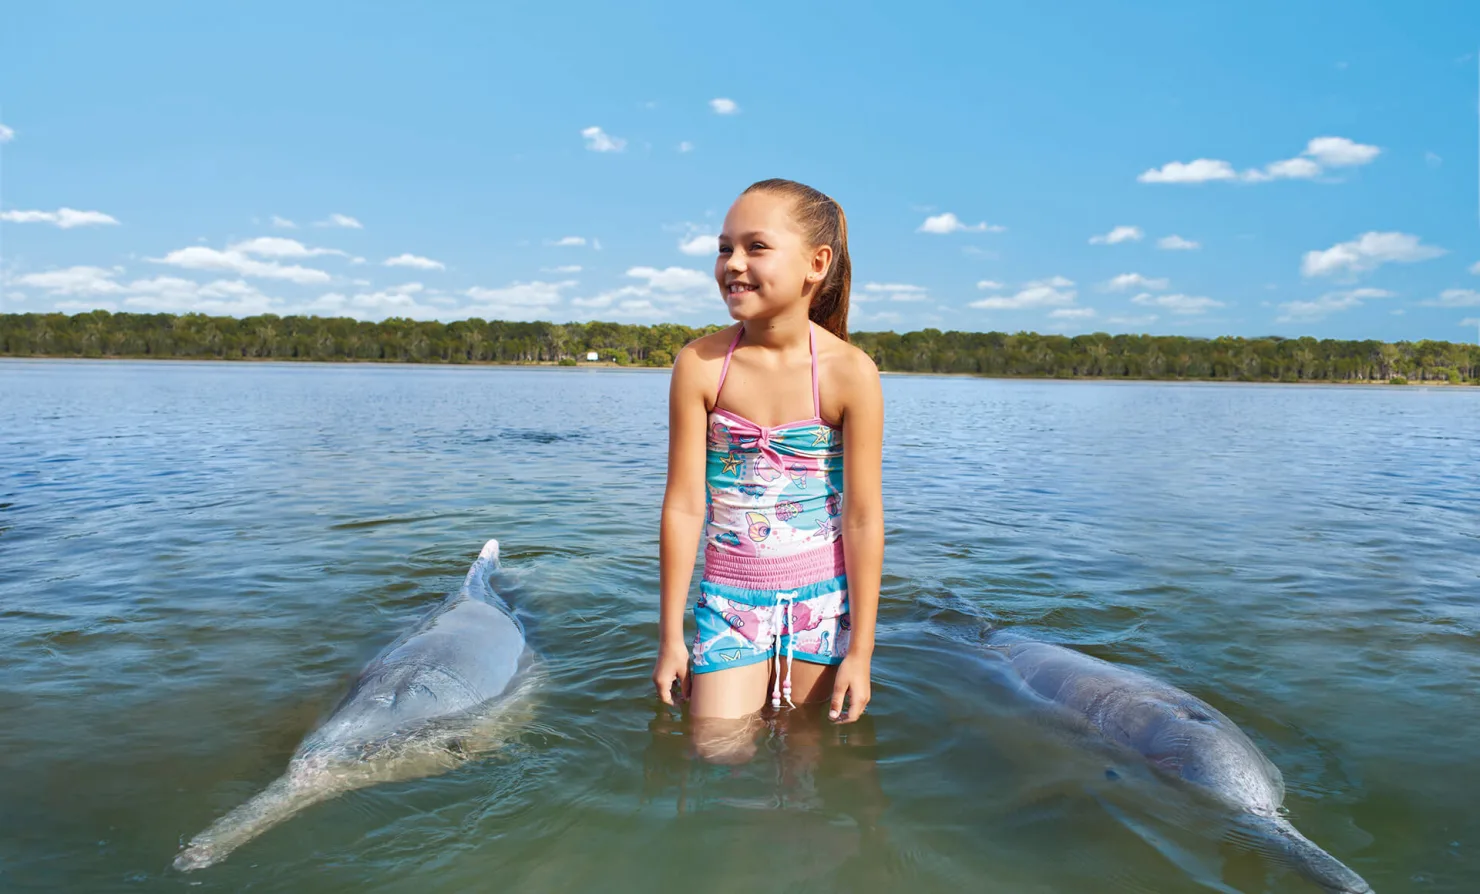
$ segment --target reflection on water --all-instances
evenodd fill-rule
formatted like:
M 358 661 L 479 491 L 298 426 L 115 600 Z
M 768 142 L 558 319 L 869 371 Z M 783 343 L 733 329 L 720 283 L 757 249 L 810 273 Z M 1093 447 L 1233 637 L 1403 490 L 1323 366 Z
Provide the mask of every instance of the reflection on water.
M 0 792 L 0 887 L 54 890 L 454 891 L 649 891 L 659 884 L 719 891 L 1312 891 L 1305 881 L 1226 837 L 1224 824 L 1167 791 L 1119 776 L 1014 707 L 976 651 L 987 624 L 1004 625 L 1147 670 L 1205 699 L 1240 724 L 1283 771 L 1294 824 L 1382 891 L 1470 891 L 1480 885 L 1480 822 L 1469 800 L 1479 677 L 1480 391 L 885 378 L 888 540 L 873 702 L 860 723 L 840 728 L 807 710 L 767 717 L 752 730 L 755 758 L 737 767 L 697 761 L 686 719 L 657 704 L 648 681 L 656 641 L 657 521 L 663 483 L 666 377 L 645 372 L 52 361 L 0 363 Z M 306 811 L 204 872 L 182 877 L 168 867 L 181 843 L 272 781 L 367 659 L 455 588 L 487 538 L 502 541 L 505 591 L 549 663 L 533 721 L 501 751 L 438 776 L 355 791 Z

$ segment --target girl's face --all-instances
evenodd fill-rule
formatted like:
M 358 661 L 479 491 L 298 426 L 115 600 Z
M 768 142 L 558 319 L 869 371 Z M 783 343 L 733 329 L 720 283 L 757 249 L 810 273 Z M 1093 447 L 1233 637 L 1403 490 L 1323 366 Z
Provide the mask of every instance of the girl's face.
M 719 241 L 715 277 L 732 318 L 743 321 L 771 317 L 798 306 L 805 312 L 813 287 L 821 282 L 831 258 L 831 248 L 811 246 L 793 218 L 793 201 L 788 197 L 762 192 L 743 195 L 734 203 L 726 217 Z

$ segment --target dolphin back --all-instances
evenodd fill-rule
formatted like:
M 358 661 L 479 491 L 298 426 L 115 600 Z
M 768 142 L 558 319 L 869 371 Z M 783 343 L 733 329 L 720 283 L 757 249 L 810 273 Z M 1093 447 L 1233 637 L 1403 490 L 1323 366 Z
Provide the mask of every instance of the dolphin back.
M 498 541 L 490 539 L 470 568 L 460 589 L 384 649 L 363 670 L 327 721 L 304 742 L 304 750 L 362 744 L 399 734 L 415 733 L 431 724 L 459 717 L 509 693 L 530 659 L 523 627 L 505 602 L 492 589 L 489 578 L 498 568 Z

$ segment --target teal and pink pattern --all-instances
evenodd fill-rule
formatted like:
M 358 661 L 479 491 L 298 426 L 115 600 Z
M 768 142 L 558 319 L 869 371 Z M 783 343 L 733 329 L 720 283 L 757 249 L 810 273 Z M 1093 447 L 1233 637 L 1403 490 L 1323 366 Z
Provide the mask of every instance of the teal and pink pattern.
M 843 439 L 841 430 L 821 419 L 814 332 L 809 328 L 814 417 L 767 428 L 717 405 L 741 329 L 726 354 L 707 437 L 705 563 L 695 615 L 697 628 L 691 654 L 695 674 L 772 660 L 776 662 L 771 704 L 790 703 L 790 661 L 795 660 L 834 665 L 844 658 L 849 640 L 847 585 L 841 525 L 843 505 Z
M 812 365 L 814 417 L 767 428 L 717 405 L 709 416 L 706 480 L 705 577 L 742 587 L 789 588 L 842 575 L 843 432 L 820 418 L 814 338 Z M 722 391 L 731 356 L 727 352 L 719 386 Z

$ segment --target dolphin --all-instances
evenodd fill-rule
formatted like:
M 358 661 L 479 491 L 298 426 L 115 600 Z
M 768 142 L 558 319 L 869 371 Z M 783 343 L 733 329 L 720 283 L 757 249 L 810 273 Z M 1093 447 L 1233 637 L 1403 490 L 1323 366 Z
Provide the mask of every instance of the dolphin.
M 1335 894 L 1370 894 L 1372 888 L 1359 875 L 1298 832 L 1280 813 L 1285 791 L 1281 772 L 1237 725 L 1211 705 L 1142 671 L 1111 663 L 1059 645 L 1032 640 L 1007 631 L 993 630 L 986 635 L 986 649 L 1002 658 L 1010 686 L 1034 708 L 1041 709 L 1091 747 L 1149 768 L 1153 775 L 1210 800 L 1230 812 L 1240 837 L 1284 859 L 1309 880 Z
M 501 733 L 527 709 L 539 659 L 527 646 L 524 627 L 492 587 L 489 578 L 499 567 L 499 542 L 490 539 L 473 563 L 460 589 L 371 659 L 327 719 L 303 739 L 283 775 L 250 800 L 233 809 L 195 837 L 176 855 L 173 865 L 182 872 L 200 869 L 221 861 L 235 849 L 306 808 L 349 791 L 384 782 L 441 774 L 499 743 Z

